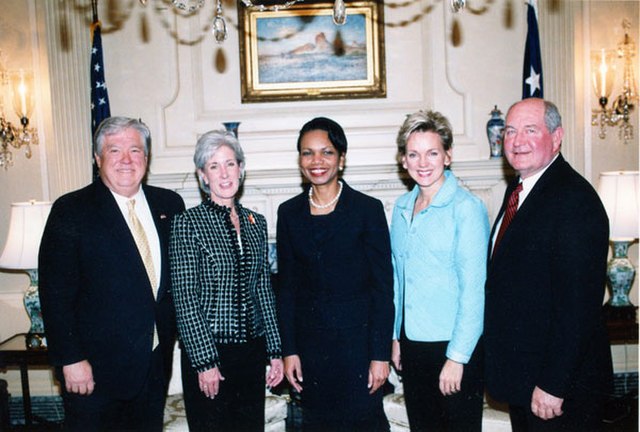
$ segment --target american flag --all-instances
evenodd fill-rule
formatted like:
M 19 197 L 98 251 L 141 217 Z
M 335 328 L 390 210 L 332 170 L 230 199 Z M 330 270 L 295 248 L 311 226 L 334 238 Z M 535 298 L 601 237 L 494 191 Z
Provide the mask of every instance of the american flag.
M 530 97 L 543 98 L 543 78 L 539 35 L 537 19 L 537 7 L 536 0 L 529 0 L 527 3 L 527 18 L 528 28 L 526 41 L 523 71 L 523 77 L 522 98 L 525 99 Z
M 111 116 L 107 88 L 105 80 L 103 57 L 100 22 L 95 20 L 92 26 L 92 44 L 90 68 L 91 92 L 91 127 L 93 135 L 101 121 Z M 97 168 L 94 160 L 93 173 L 95 178 L 97 178 Z

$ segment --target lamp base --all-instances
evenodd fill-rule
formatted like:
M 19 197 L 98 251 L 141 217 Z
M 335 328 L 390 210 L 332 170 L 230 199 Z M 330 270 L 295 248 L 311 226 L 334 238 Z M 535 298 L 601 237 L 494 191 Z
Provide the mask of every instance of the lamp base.
M 47 345 L 46 338 L 44 333 L 32 333 L 30 332 L 25 335 L 25 342 L 27 350 L 47 350 Z
M 635 322 L 636 318 L 636 312 L 637 308 L 633 305 L 627 306 L 613 306 L 609 304 L 605 304 L 603 307 L 603 314 L 605 321 L 609 322 L 612 321 L 631 321 Z

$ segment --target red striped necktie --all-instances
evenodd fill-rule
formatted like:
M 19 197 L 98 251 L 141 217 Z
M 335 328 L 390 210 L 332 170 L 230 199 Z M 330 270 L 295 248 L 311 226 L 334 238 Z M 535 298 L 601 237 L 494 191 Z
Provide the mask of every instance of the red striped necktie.
M 519 194 L 523 189 L 521 181 L 513 191 L 509 197 L 507 206 L 498 234 L 494 243 L 493 252 L 497 249 L 498 245 L 516 213 L 518 208 L 519 198 Z

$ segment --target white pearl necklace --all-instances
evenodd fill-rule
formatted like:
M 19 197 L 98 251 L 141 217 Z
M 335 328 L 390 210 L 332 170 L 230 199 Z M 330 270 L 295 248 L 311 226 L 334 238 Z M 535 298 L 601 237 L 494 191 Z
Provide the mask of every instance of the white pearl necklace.
M 343 183 L 338 181 L 339 185 L 339 190 L 336 196 L 329 202 L 325 204 L 318 204 L 314 201 L 312 197 L 313 193 L 313 186 L 310 187 L 308 196 L 310 205 L 315 208 L 318 209 L 326 209 L 334 205 L 338 200 L 340 196 L 343 189 Z

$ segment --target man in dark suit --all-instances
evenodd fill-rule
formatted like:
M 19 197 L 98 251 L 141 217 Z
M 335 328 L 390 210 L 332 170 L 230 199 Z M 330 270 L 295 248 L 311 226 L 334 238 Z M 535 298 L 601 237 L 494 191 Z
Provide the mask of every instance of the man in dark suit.
M 123 117 L 111 117 L 102 122 L 94 135 L 94 153 L 101 177 L 85 188 L 63 196 L 54 203 L 42 239 L 39 258 L 40 293 L 49 351 L 49 359 L 63 388 L 66 429 L 77 431 L 112 430 L 162 430 L 164 402 L 171 368 L 172 349 L 175 338 L 175 313 L 170 291 L 168 252 L 170 222 L 173 215 L 184 210 L 183 200 L 174 192 L 141 184 L 147 170 L 150 139 L 149 129 L 141 121 Z
M 612 379 L 610 348 L 601 314 L 605 283 L 608 242 L 608 218 L 593 187 L 567 163 L 560 153 L 563 132 L 560 115 L 554 104 L 538 99 L 526 99 L 513 105 L 507 114 L 504 141 L 505 155 L 509 164 L 519 173 L 519 178 L 507 188 L 505 199 L 493 229 L 486 287 L 485 325 L 486 383 L 488 392 L 494 399 L 509 403 L 513 431 L 600 430 L 602 407 Z

